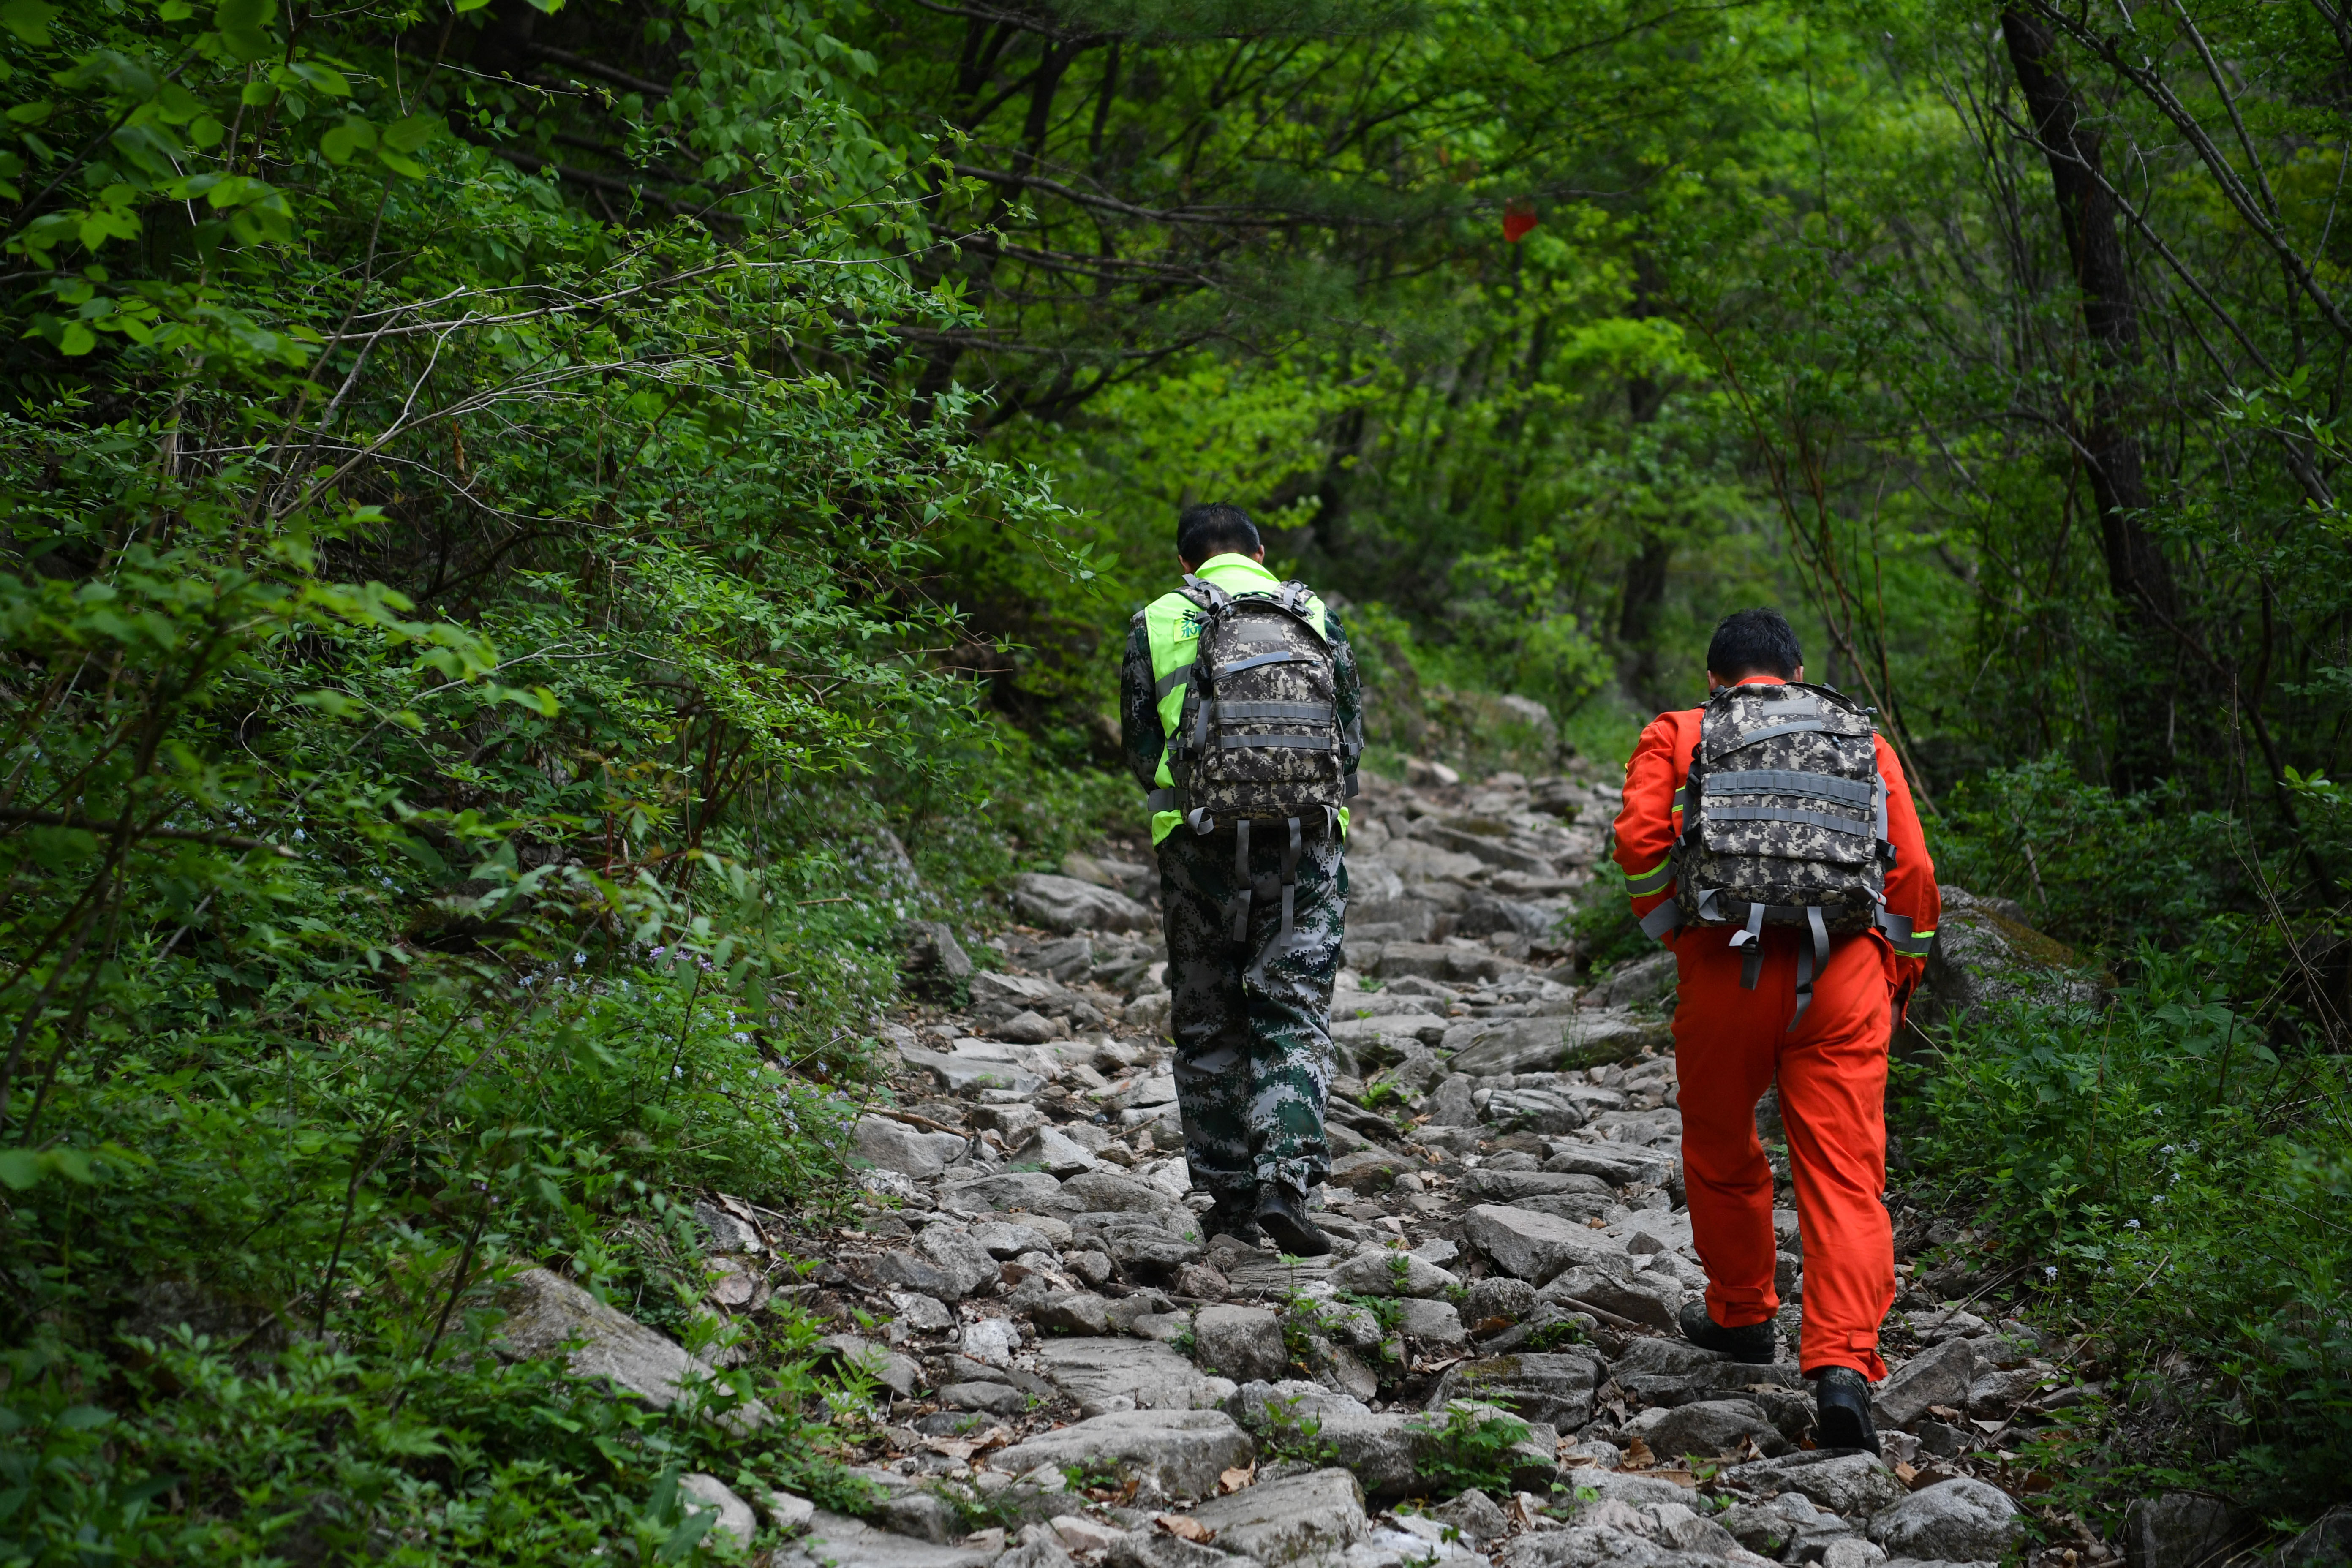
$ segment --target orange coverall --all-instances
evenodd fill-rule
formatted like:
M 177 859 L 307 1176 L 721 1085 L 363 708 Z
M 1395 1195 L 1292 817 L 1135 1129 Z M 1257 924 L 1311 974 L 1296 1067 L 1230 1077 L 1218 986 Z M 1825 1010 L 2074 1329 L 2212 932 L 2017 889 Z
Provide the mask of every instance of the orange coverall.
M 1664 939 L 1676 954 L 1679 987 L 1674 1025 L 1685 1180 L 1696 1245 L 1708 1278 L 1707 1309 L 1716 1322 L 1732 1328 L 1767 1321 L 1777 1312 L 1772 1176 L 1756 1131 L 1754 1107 L 1776 1078 L 1790 1155 L 1805 1268 L 1800 1367 L 1809 1373 L 1843 1364 L 1876 1382 L 1888 1374 L 1877 1350 L 1879 1329 L 1895 1292 L 1890 1222 L 1880 1197 L 1885 1186 L 1884 1097 L 1890 1033 L 1918 979 L 1939 916 L 1940 898 L 1908 785 L 1892 747 L 1876 738 L 1877 765 L 1887 784 L 1888 836 L 1897 856 L 1885 880 L 1887 910 L 1911 918 L 1910 957 L 1877 931 L 1837 938 L 1809 1008 L 1793 1028 L 1800 934 L 1796 927 L 1765 926 L 1761 979 L 1753 992 L 1740 988 L 1741 955 L 1722 928 L 1686 926 Z M 1644 731 L 1627 764 L 1622 810 L 1614 826 L 1614 857 L 1637 889 L 1633 911 L 1644 916 L 1672 895 L 1672 882 L 1659 880 L 1681 826 L 1679 794 L 1699 738 L 1702 709 L 1662 714 Z

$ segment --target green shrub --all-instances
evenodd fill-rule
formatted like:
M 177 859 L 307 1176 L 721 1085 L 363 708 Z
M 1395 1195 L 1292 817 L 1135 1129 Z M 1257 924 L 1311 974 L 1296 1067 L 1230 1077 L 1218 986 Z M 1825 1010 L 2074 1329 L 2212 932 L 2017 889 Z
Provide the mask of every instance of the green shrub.
M 1416 1474 L 1434 1496 L 1451 1496 L 1471 1488 L 1508 1494 L 1513 1466 L 1512 1451 L 1528 1437 L 1528 1424 L 1491 1405 L 1454 1399 L 1441 1414 L 1433 1412 L 1408 1422 L 1407 1430 L 1417 1436 Z

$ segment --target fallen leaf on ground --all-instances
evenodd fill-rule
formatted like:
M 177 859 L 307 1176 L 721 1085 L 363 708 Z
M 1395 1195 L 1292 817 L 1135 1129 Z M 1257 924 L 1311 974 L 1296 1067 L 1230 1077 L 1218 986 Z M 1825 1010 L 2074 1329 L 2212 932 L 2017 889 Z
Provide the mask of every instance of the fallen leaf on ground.
M 1206 1544 L 1214 1539 L 1215 1532 L 1189 1516 L 1164 1513 L 1156 1516 L 1155 1522 L 1160 1528 L 1177 1537 L 1197 1544 Z M 1227 1471 L 1228 1476 L 1237 1472 Z
M 1644 1440 L 1637 1436 L 1631 1440 L 1621 1468 L 1629 1470 L 1652 1468 L 1657 1464 L 1656 1458 Z
M 1905 1461 L 1898 1460 L 1892 1468 L 1896 1479 L 1908 1489 L 1912 1488 L 1919 1473 L 1916 1468 Z
M 1229 1494 L 1250 1486 L 1254 1479 L 1254 1468 L 1233 1468 L 1221 1472 L 1220 1488 L 1222 1493 Z

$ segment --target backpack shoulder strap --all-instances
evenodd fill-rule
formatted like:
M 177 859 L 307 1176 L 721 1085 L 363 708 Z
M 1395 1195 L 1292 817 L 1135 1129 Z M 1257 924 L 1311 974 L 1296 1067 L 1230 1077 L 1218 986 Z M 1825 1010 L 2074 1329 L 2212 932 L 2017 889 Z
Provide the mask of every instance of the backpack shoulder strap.
M 1204 610 L 1213 612 L 1233 604 L 1233 596 L 1215 584 L 1189 573 L 1183 578 L 1183 587 L 1179 591 Z

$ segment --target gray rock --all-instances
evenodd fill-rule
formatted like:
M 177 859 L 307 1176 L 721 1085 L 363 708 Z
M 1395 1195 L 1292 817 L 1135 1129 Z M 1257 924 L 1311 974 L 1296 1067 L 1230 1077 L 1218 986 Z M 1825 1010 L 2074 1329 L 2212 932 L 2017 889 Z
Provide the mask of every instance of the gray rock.
M 1895 1370 L 1873 1393 L 1874 1419 L 1881 1426 L 1909 1429 L 1934 1404 L 1964 1409 L 1979 1367 L 1979 1349 L 1973 1342 L 1953 1338 L 1923 1352 Z
M 1097 1168 L 1099 1163 L 1092 1152 L 1056 1127 L 1042 1124 L 1034 1128 L 1012 1154 L 1012 1158 L 1023 1163 L 1033 1163 L 1056 1177 L 1070 1176 Z
M 2352 1505 L 2340 1505 L 2328 1510 L 2281 1549 L 2276 1555 L 2277 1568 L 2332 1568 L 2352 1561 Z M 2137 1562 L 2131 1568 L 2142 1568 Z
M 1602 1265 L 1612 1260 L 1622 1268 L 1626 1257 L 1622 1243 L 1597 1231 L 1552 1216 L 1518 1208 L 1488 1205 L 1472 1208 L 1465 1220 L 1465 1237 L 1508 1274 L 1541 1285 L 1575 1264 Z
M 1799 1493 L 1788 1493 L 1761 1503 L 1738 1503 L 1723 1515 L 1720 1521 L 1743 1548 L 1759 1554 L 1792 1563 L 1814 1562 L 1832 1541 L 1854 1538 L 1854 1525 Z
M 921 1365 L 911 1358 L 853 1334 L 841 1333 L 825 1336 L 819 1340 L 817 1348 L 883 1385 L 899 1397 L 910 1397 L 921 1382 Z
M 1635 1269 L 1622 1263 L 1615 1268 L 1607 1270 L 1589 1266 L 1573 1267 L 1556 1276 L 1538 1295 L 1541 1302 L 1580 1302 L 1664 1331 L 1675 1331 L 1685 1292 L 1680 1281 L 1652 1269 Z
M 1475 1086 L 1471 1079 L 1456 1074 L 1443 1080 L 1427 1101 L 1427 1125 L 1470 1128 L 1478 1126 L 1480 1119 L 1472 1099 Z
M 1648 1047 L 1664 1047 L 1671 1042 L 1670 1027 L 1663 1017 L 1624 1009 L 1596 1009 L 1561 1017 L 1475 1021 L 1448 1029 L 1443 1047 L 1454 1053 L 1450 1066 L 1454 1073 L 1482 1076 L 1585 1068 L 1631 1060 Z
M 2005 1492 L 1974 1478 L 1958 1477 L 1915 1492 L 1872 1516 L 1868 1535 L 1894 1556 L 1965 1562 L 2001 1560 L 2023 1536 L 2025 1526 L 2021 1509 Z
M 931 1490 L 910 1488 L 892 1492 L 878 1505 L 874 1517 L 887 1529 L 899 1534 L 938 1543 L 949 1542 L 959 1532 L 960 1514 L 947 1499 Z
M 1099 1287 L 1109 1280 L 1114 1271 L 1112 1261 L 1107 1253 L 1095 1247 L 1066 1253 L 1063 1263 L 1071 1274 L 1086 1284 Z
M 1148 908 L 1119 892 L 1071 878 L 1033 872 L 1013 878 L 1012 905 L 1022 919 L 1059 931 L 1143 931 L 1157 924 Z
M 1660 952 L 1623 965 L 1579 997 L 1579 1006 L 1618 1007 L 1654 1004 L 1674 994 L 1676 985 L 1677 960 L 1672 952 Z
M 1108 1300 L 1094 1292 L 1065 1292 L 1049 1295 L 1032 1311 L 1032 1321 L 1039 1330 L 1076 1335 L 1102 1336 L 1115 1331 Z
M 1336 1289 L 1363 1295 L 1391 1297 L 1436 1298 L 1459 1286 L 1459 1279 L 1453 1274 L 1400 1249 L 1372 1248 L 1359 1253 L 1330 1269 L 1328 1279 Z
M 884 1117 L 869 1115 L 860 1117 L 853 1131 L 854 1156 L 870 1165 L 898 1171 L 918 1180 L 934 1180 L 966 1152 L 966 1140 L 954 1134 L 927 1132 Z
M 1450 1348 L 1466 1343 L 1469 1337 L 1456 1308 L 1450 1301 L 1408 1298 L 1400 1302 L 1399 1329 L 1404 1335 L 1432 1348 Z
M 1055 1020 L 1034 1011 L 1024 1010 L 991 1026 L 988 1033 L 991 1038 L 1016 1044 L 1041 1045 L 1065 1037 L 1067 1029 Z
M 738 1548 L 749 1548 L 757 1531 L 757 1521 L 751 1505 L 735 1494 L 716 1477 L 703 1472 L 689 1472 L 678 1477 L 678 1488 L 685 1509 L 689 1513 L 715 1512 L 718 1516 L 705 1540 L 716 1545 L 721 1539 L 731 1542 Z
M 572 1376 L 602 1379 L 658 1408 L 669 1408 L 717 1376 L 717 1369 L 660 1334 L 602 1302 L 580 1287 L 546 1269 L 537 1268 L 516 1277 L 499 1291 L 496 1303 L 508 1314 L 490 1346 L 509 1360 L 541 1359 L 563 1352 Z M 719 1419 L 733 1430 L 749 1430 L 771 1419 L 765 1407 L 751 1401 Z
M 943 1202 L 951 1200 L 970 1210 L 1045 1211 L 1060 1198 L 1061 1182 L 1044 1172 L 1008 1172 L 947 1185 L 939 1194 Z
M 1079 1405 L 1082 1415 L 1089 1416 L 1126 1410 L 1181 1410 L 1214 1407 L 1232 1395 L 1236 1386 L 1230 1379 L 1204 1374 L 1171 1346 L 1152 1342 L 1119 1339 L 1076 1339 L 1065 1341 L 1041 1340 L 1036 1350 L 1044 1373 Z
M 1192 1511 L 1196 1521 L 1216 1532 L 1216 1544 L 1269 1563 L 1302 1563 L 1334 1561 L 1370 1532 L 1362 1489 L 1349 1470 L 1332 1468 L 1259 1484 L 1204 1503 Z
M 1278 1315 L 1267 1310 L 1231 1305 L 1214 1305 L 1201 1309 L 1194 1320 L 1195 1355 L 1201 1366 L 1241 1383 L 1281 1378 L 1290 1359 Z
M 1454 1528 L 1466 1540 L 1480 1542 L 1496 1539 L 1507 1533 L 1508 1521 L 1500 1505 L 1480 1489 L 1474 1488 L 1463 1492 L 1449 1503 L 1433 1510 L 1433 1517 Z
M 1567 1431 L 1581 1427 L 1591 1419 L 1594 1394 L 1606 1371 L 1597 1352 L 1577 1351 L 1493 1357 L 1458 1363 L 1446 1370 L 1431 1395 L 1428 1408 L 1435 1412 L 1455 1399 L 1499 1404 L 1529 1422 L 1541 1422 Z
M 718 1205 L 698 1199 L 692 1205 L 696 1219 L 712 1238 L 714 1251 L 722 1254 L 739 1253 L 758 1254 L 765 1252 L 765 1246 L 757 1229 L 745 1220 Z
M 1697 1456 L 1709 1458 L 1738 1450 L 1751 1438 L 1768 1456 L 1787 1450 L 1788 1443 L 1768 1415 L 1755 1403 L 1745 1400 L 1705 1400 L 1673 1406 L 1646 1409 L 1627 1421 L 1622 1430 L 1627 1438 L 1640 1438 L 1659 1457 Z
M 970 1115 L 974 1124 L 983 1129 L 996 1131 L 1008 1147 L 1016 1147 L 1030 1131 L 1045 1123 L 1045 1114 L 1035 1106 L 1024 1102 L 1006 1105 L 986 1104 L 972 1108 Z
M 1060 1198 L 1066 1204 L 1075 1204 L 1075 1213 L 1128 1213 L 1163 1215 L 1181 1206 L 1177 1198 L 1151 1184 L 1098 1168 L 1075 1176 L 1061 1184 Z
M 2101 995 L 2100 979 L 2072 949 L 2041 933 L 2027 923 L 2025 910 L 2010 900 L 1979 898 L 1954 886 L 1939 888 L 1944 909 L 1927 963 L 1926 978 L 1929 1016 L 1950 1016 L 2004 1000 L 2024 998 L 2049 1005 L 2092 1006 Z
M 1150 1483 L 1166 1496 L 1185 1498 L 1214 1494 L 1223 1470 L 1250 1466 L 1255 1452 L 1249 1436 L 1223 1412 L 1213 1409 L 1134 1409 L 1100 1415 L 1036 1436 L 990 1457 L 991 1468 L 1019 1476 L 1043 1466 L 1111 1465 Z
M 1329 1446 L 1330 1458 L 1355 1474 L 1367 1491 L 1386 1495 L 1402 1494 L 1415 1486 L 1421 1439 L 1408 1417 L 1395 1414 L 1372 1414 L 1360 1399 L 1309 1381 L 1287 1380 L 1276 1383 L 1252 1383 L 1240 1389 L 1228 1407 L 1271 1448 L 1279 1448 L 1286 1439 Z M 1308 1425 L 1316 1428 L 1310 1438 L 1303 1435 Z
M 974 1005 L 1005 1014 L 1026 1010 L 1047 1012 L 1065 1005 L 1070 994 L 1058 983 L 1041 976 L 1014 974 L 999 972 L 983 972 L 973 975 L 970 988 Z
M 1665 1183 L 1676 1167 L 1676 1160 L 1665 1152 L 1615 1144 L 1588 1143 L 1563 1140 L 1548 1145 L 1549 1152 L 1542 1168 L 1549 1173 L 1593 1175 L 1612 1187 Z
M 1847 1536 L 1832 1539 L 1822 1546 L 1819 1561 L 1822 1568 L 1875 1568 L 1889 1561 L 1883 1548 L 1857 1537 Z M 1908 1568 L 1927 1568 L 1926 1564 L 1911 1562 Z
M 991 1221 L 972 1226 L 967 1235 L 993 1258 L 1009 1260 L 1029 1252 L 1053 1252 L 1053 1244 L 1042 1232 L 1027 1225 L 1004 1221 Z
M 937 1391 L 938 1399 L 942 1405 L 951 1409 L 1005 1415 L 1018 1414 L 1026 1407 L 1029 1396 L 1010 1384 L 983 1382 L 964 1382 L 945 1384 Z
M 985 1247 L 970 1234 L 951 1225 L 937 1224 L 928 1226 L 915 1243 L 916 1252 L 933 1272 L 900 1268 L 889 1271 L 898 1277 L 890 1280 L 945 1300 L 959 1300 L 997 1282 L 1002 1269 Z M 890 1255 L 885 1254 L 877 1259 L 877 1274 Z
M 971 1548 L 944 1546 L 872 1526 L 864 1521 L 818 1510 L 804 1536 L 772 1554 L 773 1568 L 822 1568 L 825 1564 L 854 1565 L 857 1568 L 986 1568 L 996 1553 Z
M 1160 1529 L 1129 1531 L 1111 1543 L 1105 1552 L 1104 1568 L 1258 1568 L 1252 1559 L 1227 1554 L 1213 1546 L 1191 1542 Z
M 1842 1515 L 1871 1515 L 1901 1500 L 1906 1495 L 1905 1488 L 1878 1456 L 1821 1450 L 1797 1453 L 1727 1468 L 1719 1477 L 1727 1485 L 1766 1498 L 1796 1492 L 1832 1512 Z
M 2219 1557 L 2236 1533 L 2231 1508 L 2221 1499 L 2196 1493 L 2169 1493 L 2156 1498 L 2135 1500 L 2126 1508 L 2122 1541 L 2130 1568 L 2200 1568 Z
M 935 973 L 951 982 L 967 980 L 975 973 L 971 959 L 947 923 L 939 921 L 912 921 L 909 968 Z
M 1463 1310 L 1465 1318 L 1474 1330 L 1482 1324 L 1499 1318 L 1517 1322 L 1531 1315 L 1537 1305 L 1537 1289 L 1527 1281 L 1504 1276 L 1492 1276 L 1475 1280 L 1469 1286 Z
M 1592 1500 L 1582 1505 L 1589 1510 L 1594 1503 L 1620 1502 L 1633 1508 L 1654 1509 L 1664 1506 L 1688 1507 L 1693 1495 L 1690 1489 L 1671 1482 L 1638 1473 L 1580 1468 L 1569 1473 L 1576 1493 L 1594 1493 Z
M 1073 1568 L 1076 1561 L 1059 1539 L 1049 1529 L 1039 1531 L 1034 1538 L 1015 1546 L 995 1560 L 994 1568 Z

